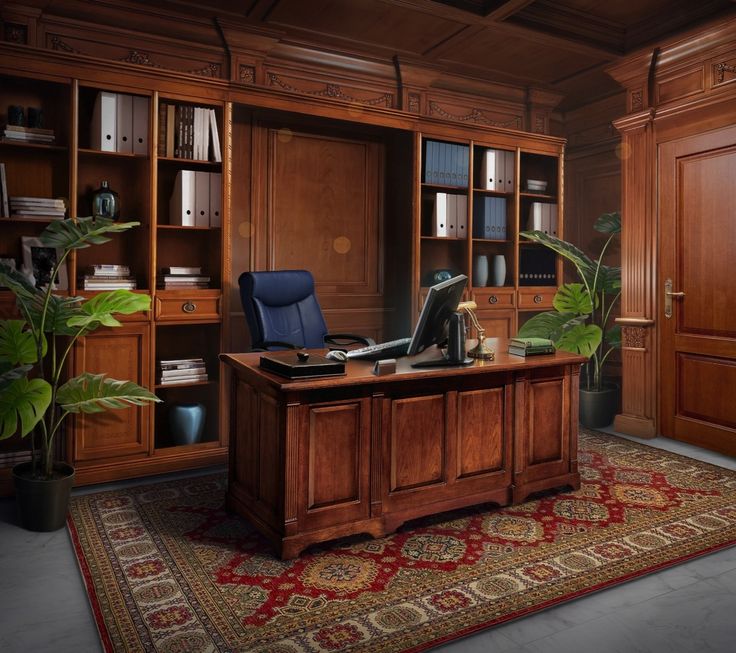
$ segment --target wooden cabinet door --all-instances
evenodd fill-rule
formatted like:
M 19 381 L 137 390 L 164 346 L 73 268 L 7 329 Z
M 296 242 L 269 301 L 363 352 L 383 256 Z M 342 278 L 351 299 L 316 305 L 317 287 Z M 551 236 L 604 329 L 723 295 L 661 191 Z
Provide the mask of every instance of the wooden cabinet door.
M 300 408 L 299 451 L 300 480 L 297 501 L 300 531 L 314 530 L 367 518 L 370 507 L 370 398 L 358 398 L 337 402 L 304 405 Z
M 517 374 L 515 397 L 516 408 L 514 482 L 517 487 L 528 486 L 539 481 L 546 481 L 545 488 L 550 486 L 548 480 L 568 474 L 571 470 L 572 455 L 576 458 L 576 438 L 572 438 L 573 431 L 571 420 L 577 421 L 577 395 L 577 387 L 573 387 L 570 371 L 557 368 L 532 370 L 525 374 Z
M 485 329 L 486 337 L 497 338 L 509 338 L 516 335 L 516 310 L 507 310 L 491 309 L 477 311 L 477 315 L 480 325 Z M 473 330 L 470 337 L 477 337 Z
M 126 324 L 117 328 L 103 328 L 90 335 L 80 339 L 75 346 L 73 368 L 74 376 L 83 372 L 104 373 L 115 379 L 133 381 L 143 386 L 150 387 L 150 366 L 149 362 L 150 328 L 149 324 Z M 81 414 L 74 416 L 72 431 L 73 462 L 99 460 L 137 454 L 148 454 L 150 446 L 150 406 L 141 406 L 108 411 L 91 415 Z
M 452 453 L 451 443 L 455 436 L 456 392 L 444 393 L 431 394 L 383 399 L 382 431 L 383 449 L 383 510 L 388 511 L 410 509 L 445 497 L 451 463 L 448 459 Z
M 733 307 L 736 296 L 736 277 L 733 270 L 733 260 L 736 249 L 736 195 L 733 191 L 733 182 L 736 177 L 736 128 L 732 127 L 662 145 L 660 151 L 660 251 L 659 255 L 660 395 L 660 430 L 664 435 L 736 456 L 736 312 Z M 671 297 L 671 313 L 666 310 L 665 283 L 670 280 L 672 292 L 685 294 Z

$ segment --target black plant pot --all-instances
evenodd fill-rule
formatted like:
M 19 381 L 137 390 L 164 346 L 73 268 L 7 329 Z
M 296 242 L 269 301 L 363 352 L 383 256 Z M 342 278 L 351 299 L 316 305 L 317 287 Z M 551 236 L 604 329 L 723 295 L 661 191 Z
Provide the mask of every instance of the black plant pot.
M 60 529 L 65 525 L 71 489 L 74 481 L 74 468 L 64 463 L 54 463 L 54 478 L 47 480 L 32 478 L 32 462 L 25 462 L 14 466 L 13 474 L 16 498 L 21 526 L 28 530 L 39 532 L 48 532 Z
M 580 388 L 579 399 L 579 420 L 582 425 L 589 428 L 598 428 L 607 426 L 612 423 L 619 406 L 620 389 L 618 385 L 610 384 L 604 384 L 603 389 L 599 391 Z

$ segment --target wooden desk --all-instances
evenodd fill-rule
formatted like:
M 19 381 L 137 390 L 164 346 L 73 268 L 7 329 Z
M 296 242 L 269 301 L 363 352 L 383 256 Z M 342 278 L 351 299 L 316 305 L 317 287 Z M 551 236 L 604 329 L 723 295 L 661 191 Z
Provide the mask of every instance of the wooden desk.
M 580 487 L 577 464 L 578 385 L 581 357 L 563 352 L 528 359 L 507 355 L 505 341 L 488 339 L 497 352 L 495 362 L 477 361 L 469 367 L 413 370 L 408 359 L 399 360 L 396 374 L 378 377 L 372 374 L 372 361 L 349 361 L 345 377 L 291 381 L 259 369 L 260 353 L 220 355 L 227 377 L 223 411 L 229 411 L 230 439 L 228 508 L 246 518 L 273 542 L 282 558 L 296 557 L 309 544 L 357 533 L 368 533 L 379 538 L 412 518 L 485 502 L 505 505 L 522 501 L 532 492 L 562 486 Z

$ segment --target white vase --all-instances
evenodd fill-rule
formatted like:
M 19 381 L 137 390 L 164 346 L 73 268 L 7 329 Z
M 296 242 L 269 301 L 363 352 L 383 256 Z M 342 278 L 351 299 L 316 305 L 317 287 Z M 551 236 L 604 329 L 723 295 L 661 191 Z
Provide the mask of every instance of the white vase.
M 487 285 L 489 273 L 489 265 L 487 256 L 483 255 L 478 255 L 474 257 L 473 266 L 473 287 L 484 287 Z
M 497 287 L 505 285 L 506 273 L 506 263 L 504 255 L 494 255 L 493 258 L 492 281 L 492 285 Z

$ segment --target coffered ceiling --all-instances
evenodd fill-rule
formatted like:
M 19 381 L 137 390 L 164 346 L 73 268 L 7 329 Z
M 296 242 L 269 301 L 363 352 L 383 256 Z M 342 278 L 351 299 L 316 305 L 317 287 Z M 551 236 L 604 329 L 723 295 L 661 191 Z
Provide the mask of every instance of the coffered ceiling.
M 617 86 L 604 72 L 605 67 L 627 53 L 652 44 L 698 25 L 736 14 L 736 3 L 732 0 L 404 0 L 210 0 L 204 5 L 193 0 L 168 0 L 155 5 L 168 8 L 241 19 L 278 32 L 292 42 L 318 42 L 335 51 L 356 52 L 390 60 L 394 57 L 432 65 L 462 76 L 505 83 L 547 87 L 562 93 L 564 98 L 559 108 L 565 110 L 617 92 Z

